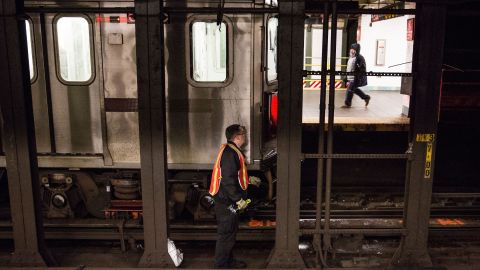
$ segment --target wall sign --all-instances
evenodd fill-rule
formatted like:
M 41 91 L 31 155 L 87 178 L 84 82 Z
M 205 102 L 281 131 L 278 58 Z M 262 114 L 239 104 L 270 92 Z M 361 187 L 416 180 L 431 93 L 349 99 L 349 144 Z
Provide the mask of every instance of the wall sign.
M 425 179 L 431 179 L 432 171 L 433 144 L 435 139 L 435 134 L 431 134 L 427 133 L 428 134 L 416 134 L 416 141 L 426 143 L 425 159 L 424 178 Z
M 407 20 L 407 41 L 413 41 L 414 39 L 414 34 L 415 18 L 411 18 Z
M 385 56 L 386 44 L 386 40 L 382 40 L 377 40 L 376 47 L 376 66 L 384 66 L 385 64 Z
M 380 21 L 394 18 L 403 16 L 405 15 L 399 14 L 372 14 L 371 21 L 372 23 Z M 384 7 L 381 9 L 385 9 L 385 12 L 388 12 L 389 9 L 405 9 L 405 3 L 403 2 L 398 2 Z

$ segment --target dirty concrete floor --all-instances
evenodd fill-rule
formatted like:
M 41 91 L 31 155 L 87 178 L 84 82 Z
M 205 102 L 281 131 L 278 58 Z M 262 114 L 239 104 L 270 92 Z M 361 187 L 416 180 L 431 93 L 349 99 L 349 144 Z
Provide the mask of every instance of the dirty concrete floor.
M 73 247 L 71 241 L 55 241 L 55 243 L 50 242 L 51 250 L 59 265 L 63 267 L 108 267 L 113 268 L 136 267 L 142 254 L 142 250 L 129 250 L 123 253 L 118 242 L 95 242 L 77 241 Z M 206 241 L 204 242 L 176 242 L 177 247 L 183 251 L 184 255 L 184 260 L 181 266 L 183 268 L 212 268 L 215 245 L 214 241 Z M 234 250 L 234 256 L 238 259 L 246 262 L 249 268 L 263 268 L 273 246 L 273 242 L 260 243 L 256 242 L 251 243 L 245 242 L 238 242 Z M 11 249 L 4 246 L 0 251 L 0 265 L 7 265 Z M 0 242 L 1 245 L 6 242 Z
M 381 124 L 404 124 L 408 125 L 409 120 L 406 116 L 402 115 L 402 107 L 406 96 L 399 93 L 399 91 L 370 91 L 366 92 L 371 98 L 369 105 L 365 108 L 365 102 L 355 95 L 352 102 L 352 107 L 348 108 L 342 108 L 345 97 L 346 91 L 338 89 L 335 93 L 335 118 L 334 122 L 338 124 L 360 123 Z M 302 122 L 312 124 L 319 123 L 319 111 L 320 91 L 304 91 L 303 96 Z
M 113 267 L 135 267 L 140 259 L 142 252 L 129 250 L 125 253 L 122 253 L 119 246 L 98 246 L 94 248 L 77 247 L 75 248 L 55 248 L 54 252 L 55 256 L 59 260 L 59 264 L 63 266 L 78 266 Z M 183 251 L 184 255 L 184 260 L 182 264 L 182 268 L 211 268 L 213 265 L 213 259 L 215 246 L 215 242 L 194 242 L 193 243 L 181 242 L 176 243 L 177 247 Z M 255 249 L 251 248 L 252 244 L 244 243 L 238 243 L 233 253 L 237 259 L 245 261 L 250 268 L 263 268 L 266 260 L 274 243 L 255 243 Z

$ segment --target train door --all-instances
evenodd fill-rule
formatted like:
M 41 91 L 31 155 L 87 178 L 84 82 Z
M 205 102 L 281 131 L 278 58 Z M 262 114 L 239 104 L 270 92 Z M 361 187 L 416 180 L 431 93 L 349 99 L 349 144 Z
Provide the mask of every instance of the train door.
M 96 17 L 96 21 L 99 25 L 102 49 L 103 90 L 105 109 L 106 136 L 104 141 L 106 153 L 110 153 L 113 160 L 117 163 L 138 163 L 140 159 L 140 148 L 138 122 L 137 95 L 136 43 L 135 34 L 135 20 L 133 14 L 100 14 Z
M 101 74 L 99 70 L 100 51 L 99 32 L 95 23 L 95 18 L 93 14 L 45 14 L 45 37 L 47 41 L 48 62 L 50 63 L 48 69 L 51 98 L 51 104 L 55 146 L 56 152 L 61 154 L 74 153 L 81 153 L 98 154 L 103 152 L 100 100 L 100 92 Z
M 44 30 L 44 25 L 42 25 L 42 17 L 38 14 L 32 14 L 26 21 L 26 29 L 29 67 L 32 95 L 32 101 L 34 117 L 37 151 L 40 153 L 48 153 L 55 152 L 54 143 L 52 136 L 50 103 L 49 94 L 50 89 L 47 86 L 48 74 L 45 74 L 45 67 L 48 67 L 48 61 L 45 65 L 44 55 L 45 56 L 44 50 L 46 42 L 42 37 Z
M 166 54 L 167 116 L 167 148 L 172 150 L 167 152 L 169 164 L 173 164 L 201 168 L 210 169 L 212 160 L 217 153 L 219 145 L 225 141 L 224 129 L 235 122 L 246 126 L 248 134 L 253 134 L 252 117 L 252 52 L 251 48 L 252 40 L 252 21 L 251 16 L 243 15 L 230 16 L 224 15 L 222 21 L 217 24 L 217 17 L 213 15 L 193 15 L 171 16 L 169 23 L 166 27 L 165 39 L 168 50 Z M 253 163 L 251 139 L 245 149 L 248 164 Z M 183 41 L 179 40 L 179 33 L 184 33 Z
M 264 26 L 265 24 L 264 44 L 263 71 L 264 81 L 263 87 L 264 91 L 264 123 L 264 128 L 263 133 L 267 148 L 268 146 L 268 142 L 272 140 L 276 135 L 278 116 L 278 98 L 277 61 L 277 50 L 278 46 L 277 42 L 278 22 L 278 16 L 274 15 L 270 15 L 265 17 Z

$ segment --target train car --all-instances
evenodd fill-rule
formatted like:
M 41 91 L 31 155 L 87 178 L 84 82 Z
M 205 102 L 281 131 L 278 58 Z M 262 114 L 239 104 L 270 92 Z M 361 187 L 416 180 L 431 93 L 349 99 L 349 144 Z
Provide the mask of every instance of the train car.
M 83 13 L 61 12 L 62 8 L 98 8 L 111 6 L 133 8 L 133 1 L 48 2 L 26 1 L 26 7 L 40 11 L 27 13 L 26 26 L 36 139 L 41 180 L 47 207 L 59 210 L 67 204 L 73 209 L 77 202 L 72 202 L 72 197 L 83 197 L 86 202 L 91 196 L 96 203 L 85 203 L 98 210 L 96 216 L 104 207 L 102 191 L 112 188 L 110 197 L 120 199 L 138 199 L 140 195 L 140 150 L 138 116 L 135 32 L 135 16 L 131 13 Z M 274 144 L 267 142 L 269 112 L 264 103 L 264 91 L 276 92 L 266 83 L 267 69 L 262 69 L 265 57 L 265 26 L 270 18 L 266 15 L 242 14 L 229 15 L 203 14 L 180 13 L 168 16 L 165 30 L 166 66 L 167 150 L 170 179 L 181 178 L 189 183 L 197 181 L 202 189 L 208 188 L 208 177 L 220 144 L 225 143 L 224 132 L 226 127 L 234 123 L 245 125 L 248 133 L 248 144 L 244 149 L 249 170 L 259 171 L 266 154 L 274 153 Z M 217 1 L 165 1 L 165 7 L 217 7 Z M 53 211 L 50 216 L 74 216 L 73 211 Z M 238 2 L 235 7 L 256 7 L 254 2 Z M 80 196 L 69 195 L 77 184 Z M 5 156 L 0 156 L 0 167 L 5 167 Z
M 139 168 L 140 161 L 138 132 L 135 30 L 133 14 L 103 14 L 49 13 L 28 13 L 27 27 L 36 135 L 40 167 L 85 168 Z M 250 137 L 245 152 L 248 162 L 252 168 L 259 168 L 264 146 L 262 139 L 262 96 L 264 71 L 262 71 L 262 36 L 263 16 L 246 15 L 224 16 L 220 23 L 215 15 L 187 14 L 169 16 L 165 29 L 166 35 L 166 60 L 168 163 L 170 169 L 210 169 L 218 147 L 224 140 L 224 130 L 230 123 L 238 123 L 246 126 Z M 66 3 L 62 1 L 45 7 L 97 7 L 113 5 L 107 1 Z M 166 1 L 166 6 L 206 6 L 215 7 L 216 3 L 187 4 L 181 1 Z M 133 7 L 133 2 L 122 2 L 127 7 Z M 238 4 L 238 7 L 251 7 L 253 4 Z M 27 6 L 35 7 L 36 3 L 27 1 Z

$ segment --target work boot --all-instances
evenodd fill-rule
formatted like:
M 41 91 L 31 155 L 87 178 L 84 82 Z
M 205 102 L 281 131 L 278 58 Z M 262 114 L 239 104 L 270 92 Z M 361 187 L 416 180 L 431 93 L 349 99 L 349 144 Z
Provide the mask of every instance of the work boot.
M 372 97 L 368 96 L 364 99 L 365 103 L 365 106 L 368 106 L 369 103 L 371 98 Z
M 229 267 L 233 269 L 243 269 L 247 267 L 247 264 L 245 262 L 233 259 L 230 263 Z

